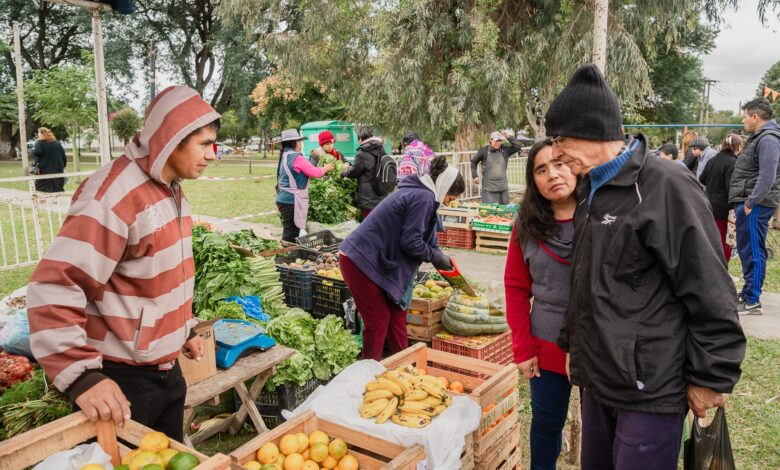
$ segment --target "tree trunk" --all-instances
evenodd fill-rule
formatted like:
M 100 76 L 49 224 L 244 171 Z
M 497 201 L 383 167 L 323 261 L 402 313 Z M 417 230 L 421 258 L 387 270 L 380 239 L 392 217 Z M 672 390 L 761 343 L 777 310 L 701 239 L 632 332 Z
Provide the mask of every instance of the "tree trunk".
M 534 132 L 534 136 L 535 142 L 543 141 L 546 137 L 546 129 L 543 121 L 540 121 L 531 105 L 527 103 L 525 107 L 526 115 L 530 126 Z
M 595 0 L 593 37 L 593 54 L 592 59 L 594 63 L 600 70 L 605 77 L 606 75 L 607 41 L 608 15 L 609 0 Z
M 16 151 L 14 145 L 13 126 L 12 122 L 5 121 L 0 123 L 0 160 L 12 159 L 16 158 Z
M 476 150 L 480 147 L 479 143 L 480 133 L 480 129 L 474 124 L 459 124 L 458 130 L 455 136 L 456 146 L 456 151 L 465 151 Z
M 578 387 L 572 387 L 570 410 L 571 415 L 569 441 L 570 446 L 566 456 L 566 462 L 570 465 L 579 466 L 581 429 L 581 416 L 580 391 Z

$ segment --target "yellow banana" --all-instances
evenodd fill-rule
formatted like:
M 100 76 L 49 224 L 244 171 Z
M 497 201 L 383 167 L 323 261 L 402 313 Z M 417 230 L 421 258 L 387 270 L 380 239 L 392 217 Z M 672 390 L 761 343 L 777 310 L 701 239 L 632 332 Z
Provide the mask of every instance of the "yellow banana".
M 414 428 L 421 428 L 426 426 L 431 423 L 431 417 L 423 415 L 403 414 L 392 414 L 392 421 L 396 424 L 407 427 Z
M 405 401 L 419 401 L 423 400 L 430 395 L 425 391 L 420 389 L 415 389 L 410 392 L 405 393 L 404 398 Z
M 399 401 L 398 397 L 393 397 L 385 407 L 378 415 L 375 422 L 378 424 L 381 424 L 387 421 L 397 410 Z
M 435 407 L 435 414 L 437 415 L 441 414 L 445 409 L 446 411 L 447 406 L 443 404 L 442 404 Z
M 435 408 L 432 406 L 422 402 L 406 402 L 398 408 L 402 413 L 416 414 L 420 414 L 430 416 L 434 416 L 436 413 Z
M 452 400 L 450 396 L 448 395 L 447 395 L 443 403 L 444 405 L 449 407 L 452 403 Z
M 369 402 L 364 402 L 361 406 L 359 410 L 360 416 L 364 418 L 372 418 L 377 416 L 386 408 L 389 403 L 389 400 L 385 398 L 382 398 L 377 400 Z
M 421 388 L 426 391 L 430 395 L 439 398 L 443 400 L 447 397 L 447 393 L 441 385 L 442 384 L 435 385 L 429 382 L 424 381 L 421 385 Z
M 419 377 L 421 378 L 420 379 L 425 382 L 429 382 L 434 384 L 441 385 L 441 383 L 437 377 L 429 375 L 423 375 Z
M 367 391 L 382 390 L 380 389 L 388 390 L 394 394 L 392 395 L 401 396 L 403 393 L 403 389 L 399 386 L 393 382 L 383 377 L 381 377 L 372 381 L 371 381 L 366 384 L 365 389 Z
M 420 375 L 420 371 L 416 368 L 411 365 L 412 364 L 408 364 L 399 367 L 395 369 L 397 371 L 407 373 L 411 375 L 417 376 Z
M 364 402 L 371 402 L 379 399 L 384 398 L 388 399 L 394 396 L 393 392 L 389 390 L 385 389 L 378 389 L 369 391 L 364 394 Z
M 392 382 L 401 388 L 405 394 L 412 391 L 412 386 L 411 381 L 402 377 L 398 371 L 394 370 L 391 370 L 384 373 L 381 377 Z
M 436 397 L 432 396 L 427 396 L 426 398 L 421 401 L 435 407 L 443 404 L 442 400 Z

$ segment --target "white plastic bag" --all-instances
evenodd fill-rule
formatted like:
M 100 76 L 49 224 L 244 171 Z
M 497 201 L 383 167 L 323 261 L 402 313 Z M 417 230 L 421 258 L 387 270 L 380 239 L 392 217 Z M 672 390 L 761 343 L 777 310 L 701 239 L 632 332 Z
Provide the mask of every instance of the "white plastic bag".
M 103 465 L 106 470 L 113 470 L 110 457 L 97 442 L 91 444 L 82 444 L 68 450 L 57 453 L 49 457 L 34 467 L 33 470 L 78 470 L 89 463 Z
M 386 370 L 383 365 L 373 360 L 363 360 L 354 363 L 345 369 L 327 385 L 318 387 L 308 399 L 292 412 L 283 411 L 283 416 L 288 419 L 310 409 L 320 418 L 405 446 L 421 444 L 425 447 L 428 470 L 455 470 L 460 468 L 460 456 L 465 444 L 465 436 L 478 428 L 481 416 L 481 408 L 473 400 L 466 396 L 454 396 L 451 405 L 427 427 L 418 429 L 408 428 L 389 422 L 382 424 L 376 424 L 371 420 L 360 417 L 358 410 L 362 402 L 365 383 Z

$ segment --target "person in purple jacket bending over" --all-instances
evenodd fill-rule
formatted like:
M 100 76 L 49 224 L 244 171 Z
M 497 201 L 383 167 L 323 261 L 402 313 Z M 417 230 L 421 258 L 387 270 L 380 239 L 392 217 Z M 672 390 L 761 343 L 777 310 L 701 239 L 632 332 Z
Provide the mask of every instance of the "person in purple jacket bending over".
M 430 262 L 439 270 L 452 270 L 452 261 L 439 249 L 436 235 L 437 209 L 457 199 L 465 191 L 465 181 L 455 167 L 448 166 L 446 157 L 438 156 L 432 160 L 429 174 L 422 176 L 411 174 L 399 183 L 398 190 L 387 196 L 341 245 L 340 256 L 340 268 L 364 323 L 362 358 L 380 360 L 386 339 L 391 355 L 408 347 L 406 328 L 406 310 L 410 302 L 416 273 L 422 262 Z

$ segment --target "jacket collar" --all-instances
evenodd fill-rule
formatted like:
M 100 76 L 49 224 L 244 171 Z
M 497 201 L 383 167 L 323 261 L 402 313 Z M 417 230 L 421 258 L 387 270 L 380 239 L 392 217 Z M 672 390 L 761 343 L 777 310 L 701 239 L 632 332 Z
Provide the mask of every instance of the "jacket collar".
M 604 184 L 604 186 L 632 186 L 638 181 L 639 175 L 647 160 L 647 147 L 646 140 L 642 134 L 638 134 L 633 138 L 639 141 L 637 146 L 632 153 L 628 160 L 623 166 L 616 176 Z

